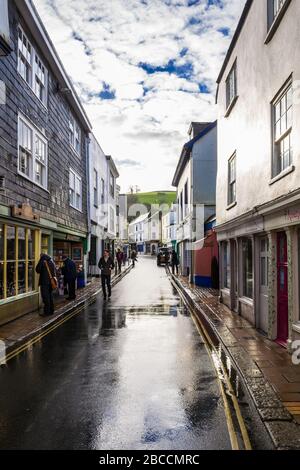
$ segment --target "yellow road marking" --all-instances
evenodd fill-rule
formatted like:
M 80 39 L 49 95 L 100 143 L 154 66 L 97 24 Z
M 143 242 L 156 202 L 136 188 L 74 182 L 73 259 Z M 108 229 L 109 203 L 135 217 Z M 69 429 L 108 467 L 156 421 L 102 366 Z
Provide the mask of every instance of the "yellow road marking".
M 200 335 L 204 340 L 207 351 L 216 371 L 224 403 L 226 420 L 230 438 L 233 450 L 238 450 L 238 442 L 236 433 L 234 429 L 233 422 L 230 409 L 227 398 L 225 393 L 223 384 L 219 377 L 219 372 L 213 359 L 210 348 L 214 351 L 218 358 L 218 354 L 206 330 L 197 315 L 195 315 L 175 283 L 171 282 L 176 289 L 184 303 L 191 313 L 192 318 Z M 252 450 L 252 448 L 247 429 L 244 422 L 237 399 L 234 392 L 229 378 L 221 360 L 218 360 L 224 376 L 233 404 L 235 411 L 242 436 L 244 446 L 246 450 Z M 207 345 L 208 342 L 210 349 Z
M 225 393 L 223 384 L 220 378 L 217 369 L 216 371 L 216 375 L 223 401 L 226 420 L 229 435 L 231 444 L 232 450 L 239 450 L 238 439 L 234 427 L 232 418 L 229 404 Z M 216 366 L 211 356 L 211 352 L 206 342 L 206 340 L 204 337 L 204 342 L 206 350 L 214 368 L 216 369 Z M 203 336 L 197 322 L 195 320 L 193 315 L 191 315 L 197 330 L 200 336 L 203 337 Z

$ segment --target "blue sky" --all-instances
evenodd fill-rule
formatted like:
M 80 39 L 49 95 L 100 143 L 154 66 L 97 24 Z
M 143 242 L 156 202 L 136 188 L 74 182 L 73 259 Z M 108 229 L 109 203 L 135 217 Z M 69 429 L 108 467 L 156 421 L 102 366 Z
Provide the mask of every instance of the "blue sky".
M 187 140 L 187 130 L 191 121 L 207 121 L 216 119 L 215 97 L 216 79 L 239 17 L 246 0 L 87 0 L 83 2 L 67 0 L 34 0 L 39 12 L 68 72 L 72 79 L 93 125 L 93 131 L 105 152 L 113 156 L 119 167 L 122 190 L 127 191 L 130 185 L 139 185 L 142 190 L 170 189 L 172 179 L 182 146 Z

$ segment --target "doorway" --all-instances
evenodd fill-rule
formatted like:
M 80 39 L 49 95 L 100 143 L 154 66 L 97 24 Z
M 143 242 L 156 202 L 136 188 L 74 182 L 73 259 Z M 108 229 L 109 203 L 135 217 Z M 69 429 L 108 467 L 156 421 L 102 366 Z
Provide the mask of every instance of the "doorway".
M 259 238 L 259 302 L 258 323 L 257 327 L 265 333 L 269 332 L 268 331 L 268 300 L 269 272 L 269 241 L 267 237 Z
M 287 341 L 288 337 L 288 273 L 287 250 L 287 237 L 285 232 L 281 232 L 277 234 L 277 339 L 276 341 L 280 344 L 286 346 Z

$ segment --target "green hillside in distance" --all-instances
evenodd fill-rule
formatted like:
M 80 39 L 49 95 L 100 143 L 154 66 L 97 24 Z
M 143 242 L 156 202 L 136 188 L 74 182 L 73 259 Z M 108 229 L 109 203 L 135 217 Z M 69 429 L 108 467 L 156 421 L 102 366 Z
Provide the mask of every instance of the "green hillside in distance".
M 176 202 L 176 191 L 154 191 L 150 192 L 127 194 L 127 198 L 128 208 L 132 205 L 137 204 L 142 204 L 146 206 L 150 212 L 151 205 L 161 205 L 166 204 L 170 206 Z M 132 219 L 131 217 L 128 219 Z

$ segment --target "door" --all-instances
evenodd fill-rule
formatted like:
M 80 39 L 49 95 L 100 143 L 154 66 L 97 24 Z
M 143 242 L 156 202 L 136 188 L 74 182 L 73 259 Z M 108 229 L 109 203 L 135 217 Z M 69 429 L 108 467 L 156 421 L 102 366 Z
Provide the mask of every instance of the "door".
M 258 328 L 267 334 L 268 330 L 268 296 L 269 274 L 269 259 L 268 255 L 269 247 L 269 241 L 267 237 L 259 239 L 259 300 L 258 323 Z
M 287 251 L 287 237 L 285 232 L 281 232 L 277 234 L 277 342 L 283 345 L 286 345 L 288 337 L 288 274 Z
M 233 305 L 232 309 L 236 312 L 238 312 L 238 265 L 237 246 L 237 242 L 238 241 L 234 240 L 231 243 L 231 250 L 232 255 L 231 264 L 233 271 L 232 276 L 233 274 L 232 285 Z

